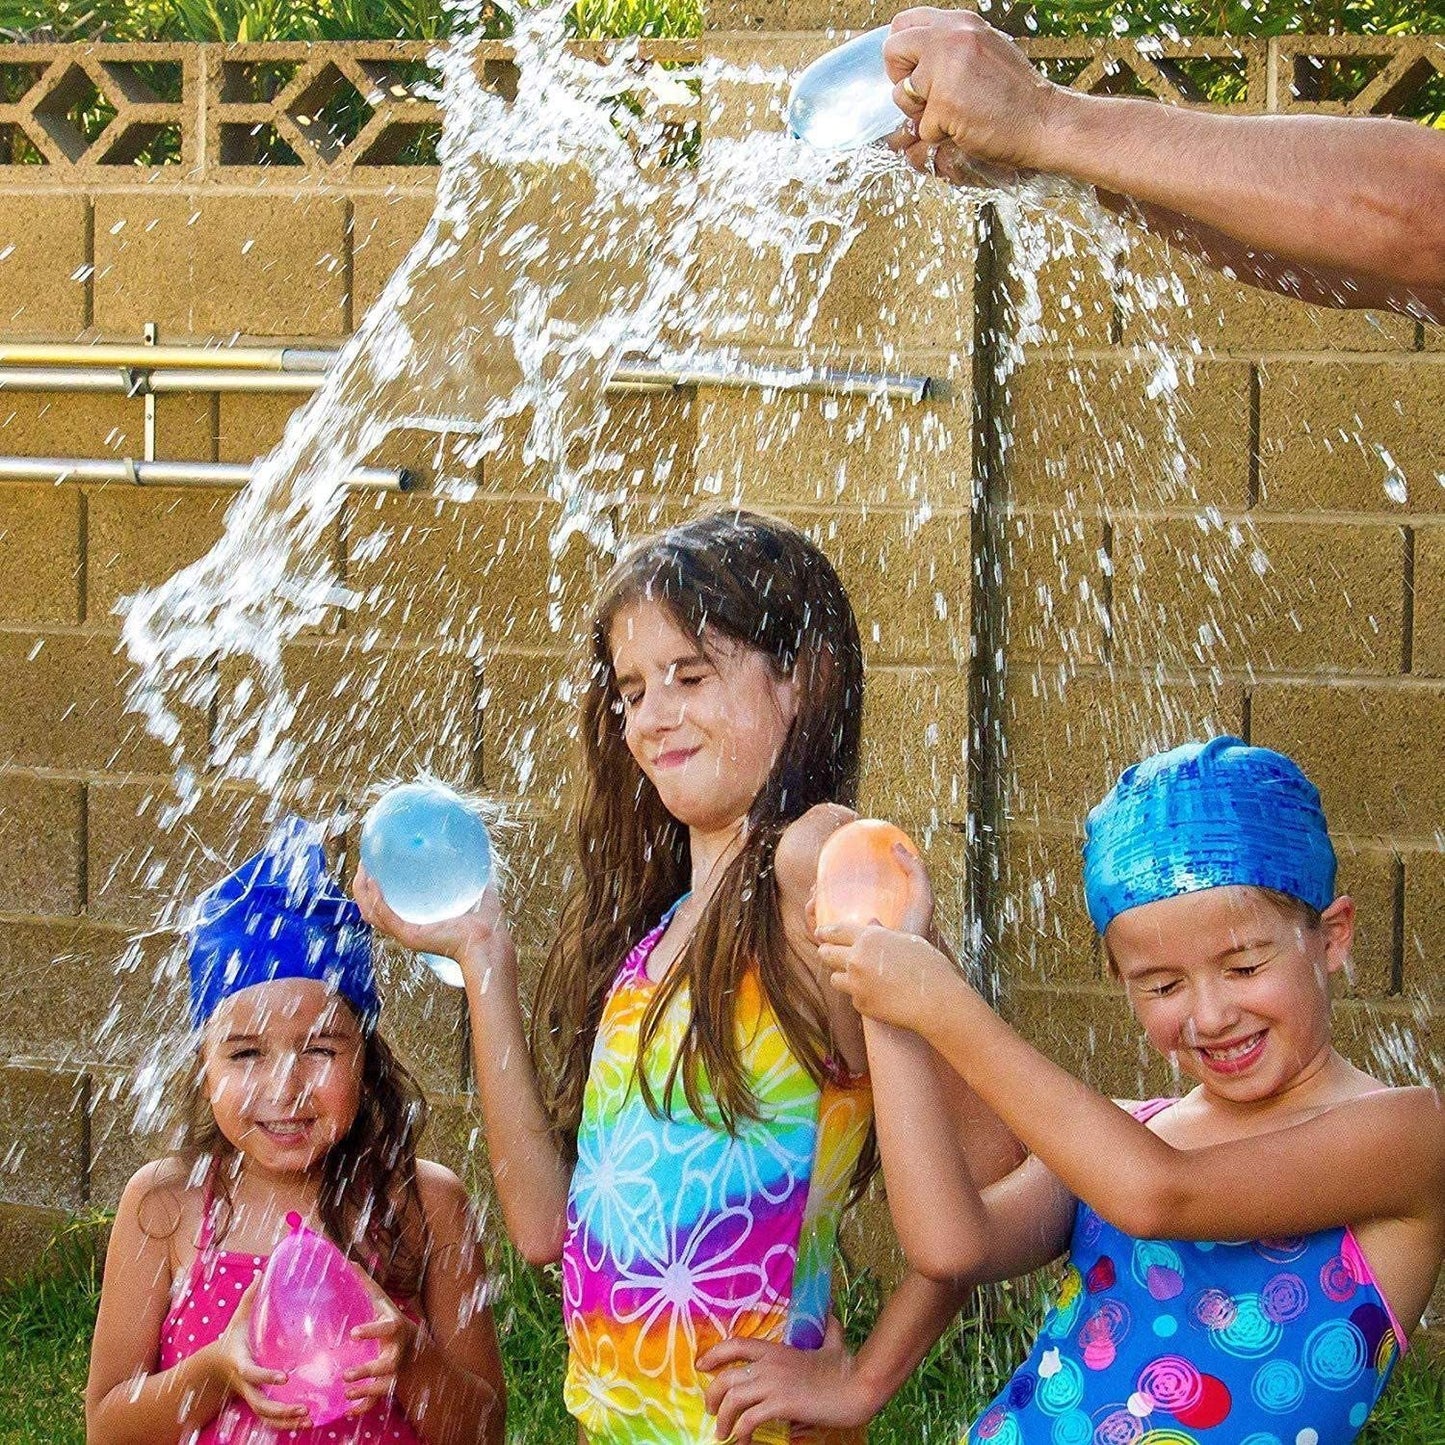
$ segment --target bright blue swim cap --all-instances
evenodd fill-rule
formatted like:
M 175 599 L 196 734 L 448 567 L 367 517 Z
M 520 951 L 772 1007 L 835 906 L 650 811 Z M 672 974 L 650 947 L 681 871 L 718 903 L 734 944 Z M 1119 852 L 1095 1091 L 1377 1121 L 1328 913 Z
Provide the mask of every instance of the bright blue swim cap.
M 187 953 L 192 1021 L 200 1028 L 224 999 L 248 987 L 280 979 L 312 979 L 322 982 L 348 1000 L 365 1024 L 373 1023 L 380 1009 L 372 968 L 372 933 L 355 904 L 340 891 L 328 873 L 319 828 L 293 816 L 279 824 L 263 849 L 199 897 L 192 911 Z
M 1109 794 L 1088 815 L 1083 853 L 1085 891 L 1089 913 L 1100 935 L 1117 914 L 1149 902 L 1221 886 L 1240 885 L 1263 887 L 1291 896 L 1322 912 L 1335 898 L 1336 861 L 1318 791 L 1289 757 L 1227 735 L 1161 752 L 1126 770 Z

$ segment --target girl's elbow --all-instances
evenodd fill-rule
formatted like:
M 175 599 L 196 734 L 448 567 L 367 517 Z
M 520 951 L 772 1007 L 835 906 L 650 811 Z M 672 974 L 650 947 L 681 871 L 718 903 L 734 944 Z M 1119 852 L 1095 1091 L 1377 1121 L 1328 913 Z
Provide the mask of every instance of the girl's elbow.
M 1141 1180 L 1125 1190 L 1116 1209 L 1111 1212 L 1110 1222 L 1126 1234 L 1142 1239 L 1160 1239 L 1177 1237 L 1181 1220 L 1187 1211 L 1187 1191 L 1171 1179 L 1162 1177 Z
M 526 1262 L 533 1267 L 539 1268 L 560 1262 L 563 1252 L 564 1234 L 561 1228 L 553 1230 L 534 1228 L 512 1231 L 513 1243 Z
M 988 1254 L 981 1242 L 958 1237 L 925 1237 L 920 1239 L 901 1239 L 903 1252 L 910 1269 L 934 1283 L 955 1284 L 973 1281 L 982 1274 Z

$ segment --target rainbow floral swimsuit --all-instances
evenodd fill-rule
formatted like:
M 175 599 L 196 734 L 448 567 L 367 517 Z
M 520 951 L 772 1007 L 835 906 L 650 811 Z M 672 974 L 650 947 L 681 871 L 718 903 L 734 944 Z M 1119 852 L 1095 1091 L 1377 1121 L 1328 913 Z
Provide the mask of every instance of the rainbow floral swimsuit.
M 1336 1228 L 1301 1237 L 1236 1243 L 1137 1239 L 1119 1231 L 1081 1202 L 1076 1207 L 1069 1263 L 1029 1358 L 967 1434 L 968 1445 L 1322 1445 L 1347 1445 L 1356 1438 L 1384 1388 L 1404 1340 L 1350 1230 Z M 1154 1100 L 1135 1111 L 1145 1120 L 1174 1101 Z
M 634 1077 L 640 1025 L 655 988 L 646 965 L 676 906 L 624 959 L 603 1008 L 586 1086 L 563 1254 L 563 1312 L 570 1352 L 564 1398 L 593 1445 L 714 1445 L 716 1421 L 703 1408 L 707 1378 L 696 1368 L 696 1358 L 724 1338 L 749 1335 L 814 1349 L 822 1342 L 830 1300 L 832 1260 L 842 1205 L 871 1120 L 871 1093 L 864 1081 L 817 1086 L 793 1054 L 752 970 L 739 988 L 736 1017 L 742 1069 L 759 1102 L 759 1120 L 739 1120 L 736 1137 L 693 1113 L 678 1089 L 671 1117 L 658 1117 L 648 1108 Z M 684 988 L 669 1005 L 648 1062 L 648 1077 L 658 1099 L 686 1028 L 691 1003 Z M 780 1425 L 755 1432 L 757 1444 L 840 1441 L 850 1436 Z

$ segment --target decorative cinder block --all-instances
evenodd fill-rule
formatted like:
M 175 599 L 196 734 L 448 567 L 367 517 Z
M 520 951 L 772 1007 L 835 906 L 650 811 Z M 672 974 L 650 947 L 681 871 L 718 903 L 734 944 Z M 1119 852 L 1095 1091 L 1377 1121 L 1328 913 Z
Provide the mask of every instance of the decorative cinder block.
M 138 928 L 176 922 L 184 905 L 259 848 L 267 835 L 267 796 L 237 789 L 205 790 L 191 809 L 180 812 L 177 795 L 168 778 L 149 779 L 118 778 L 93 781 L 88 787 L 87 866 L 90 915 L 99 920 Z
M 1428 525 L 1417 527 L 1414 536 L 1414 601 L 1411 672 L 1421 676 L 1445 678 L 1445 526 Z
M 1101 949 L 1083 898 L 1081 840 L 1078 830 L 1042 831 L 1008 823 L 999 852 L 998 877 L 990 884 L 990 911 L 995 917 L 997 972 L 1008 987 L 1051 987 L 1061 983 L 1095 983 L 1103 976 Z
M 0 766 L 129 770 L 167 772 L 173 764 L 173 746 L 148 733 L 140 716 L 126 711 L 127 688 L 135 673 L 111 636 L 68 634 L 32 636 L 21 633 L 0 633 Z M 203 764 L 207 717 L 196 707 L 181 707 L 176 745 L 194 767 Z
M 149 191 L 99 194 L 95 203 L 94 325 L 111 337 L 137 337 L 146 321 L 156 321 L 164 338 L 184 336 L 335 337 L 345 333 L 348 301 L 346 202 L 341 196 L 268 191 L 238 195 Z
M 571 691 L 575 670 L 574 658 L 559 652 L 528 654 L 499 650 L 483 659 L 481 683 L 482 751 L 482 780 L 488 793 L 526 800 L 540 808 L 565 806 L 577 761 L 579 713 Z
M 5 218 L 0 251 L 0 334 L 31 340 L 71 341 L 85 328 L 89 319 L 87 314 L 89 205 L 84 194 L 23 191 L 1 197 Z
M 1065 660 L 1073 664 L 1103 662 L 1108 642 L 1110 586 L 1103 516 L 1086 510 L 1013 509 L 1000 522 L 1000 557 L 1004 647 L 1010 662 L 1034 659 Z
M 1430 837 L 1445 815 L 1445 773 L 1439 765 L 1445 732 L 1445 686 L 1369 684 L 1310 684 L 1262 683 L 1252 693 L 1251 740 L 1292 755 L 1320 789 L 1331 828 L 1344 833 Z
M 1248 503 L 1250 480 L 1250 382 L 1248 365 L 1242 361 L 1121 355 L 1117 358 L 1029 358 L 1003 382 L 1009 439 L 1004 459 L 1012 499 L 1022 505 L 1107 506 L 1129 508 L 1214 506 L 1239 509 Z
M 1010 817 L 1078 826 L 1126 767 L 1155 751 L 1219 733 L 1240 733 L 1243 723 L 1243 692 L 1240 686 L 1215 680 L 1206 674 L 1162 682 L 1148 672 L 1104 674 L 1088 671 L 1069 676 L 1057 667 L 1014 673 L 1005 699 L 1004 746 L 1004 804 Z
M 81 496 L 77 487 L 3 485 L 0 495 L 0 622 L 73 625 L 81 620 L 80 580 L 82 573 L 81 534 Z
M 0 912 L 31 915 L 74 915 L 81 912 L 86 902 L 82 893 L 84 789 L 80 783 L 4 772 L 0 777 Z
M 921 519 L 917 513 L 877 508 L 864 511 L 837 509 L 825 511 L 786 511 L 781 514 L 807 532 L 833 562 L 854 608 L 867 661 L 894 663 L 951 663 L 966 668 L 968 658 L 971 572 L 969 549 L 970 519 L 966 512 L 934 512 Z
M 384 195 L 358 194 L 353 203 L 352 233 L 353 314 L 357 322 L 378 298 L 384 286 L 423 231 L 435 205 L 435 197 L 429 188 L 422 192 L 389 192 Z
M 608 561 L 583 536 L 571 536 L 559 556 L 552 553 L 552 540 L 563 518 L 558 503 L 479 500 L 458 504 L 427 497 L 388 496 L 351 498 L 347 526 L 347 586 L 361 598 L 347 625 L 354 632 L 374 630 L 415 642 L 451 642 L 470 647 L 569 647 L 580 634 L 599 570 Z
M 7 1121 L 8 1148 L 0 1159 L 0 1203 L 76 1211 L 83 1207 L 88 1164 L 85 1136 L 84 1111 L 88 1082 L 83 1071 L 0 1065 L 0 1117 Z
M 1396 675 L 1402 669 L 1405 541 L 1399 526 L 1346 523 L 1274 522 L 1217 514 L 1195 519 L 1120 519 L 1114 526 L 1113 656 L 1126 665 L 1162 664 L 1173 667 Z
M 866 679 L 860 807 L 864 813 L 889 818 L 914 818 L 935 826 L 963 821 L 967 813 L 968 683 L 967 673 L 947 665 L 932 669 L 875 667 Z
M 92 491 L 87 506 L 87 618 L 103 624 L 121 599 L 156 585 L 201 556 L 222 533 L 226 511 L 237 496 L 234 490 L 215 488 L 133 488 L 120 486 Z
M 1276 359 L 1260 369 L 1260 505 L 1280 511 L 1352 511 L 1396 514 L 1445 512 L 1445 489 L 1437 480 L 1441 469 L 1439 419 L 1445 409 L 1445 364 L 1436 356 L 1384 362 Z
M 1231 281 L 1199 258 L 1133 226 L 1127 226 L 1128 249 L 1120 259 L 1119 293 L 1123 344 L 1163 344 L 1180 350 L 1195 342 L 1206 349 L 1265 353 L 1338 351 L 1359 352 L 1412 351 L 1416 327 L 1409 318 L 1389 313 L 1314 305 L 1285 295 Z
M 955 400 L 915 404 L 881 397 L 825 397 L 698 388 L 698 499 L 765 509 L 838 504 L 965 509 L 971 500 L 970 421 L 966 378 L 955 387 Z
M 1004 1016 L 1048 1057 L 1112 1098 L 1143 1099 L 1172 1094 L 1176 1086 L 1167 1060 L 1153 1050 L 1127 1006 L 1122 988 L 1113 981 L 1094 985 L 1010 987 L 1001 1002 Z
M 170 1029 L 182 1029 L 187 1004 L 183 962 L 172 951 L 173 938 L 158 934 L 132 939 L 127 931 L 80 923 L 37 923 L 0 921 L 0 1054 L 60 1067 L 96 1064 L 121 1067 L 132 1063 Z M 0 1118 L 15 1117 L 0 1109 Z
M 336 783 L 358 792 L 385 780 L 411 778 L 424 770 L 452 783 L 465 784 L 473 776 L 477 702 L 476 668 L 460 648 L 375 647 L 370 639 L 346 638 L 334 640 L 299 640 L 284 649 L 283 678 L 294 710 L 280 745 L 294 750 L 286 775 L 292 787 Z M 222 662 L 216 732 L 219 761 L 224 761 L 229 746 L 252 746 L 259 703 L 255 670 L 239 657 Z

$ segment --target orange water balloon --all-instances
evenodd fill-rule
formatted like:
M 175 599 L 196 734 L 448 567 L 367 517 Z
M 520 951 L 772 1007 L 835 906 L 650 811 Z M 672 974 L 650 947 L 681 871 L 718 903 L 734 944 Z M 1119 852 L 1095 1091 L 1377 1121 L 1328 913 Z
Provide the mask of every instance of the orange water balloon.
M 917 858 L 918 850 L 910 838 L 893 824 L 875 819 L 859 819 L 842 827 L 830 836 L 819 853 L 814 909 L 818 928 L 842 922 L 865 924 L 874 921 L 888 928 L 898 928 L 906 914 L 911 896 L 910 877 L 892 849 L 898 845 Z

